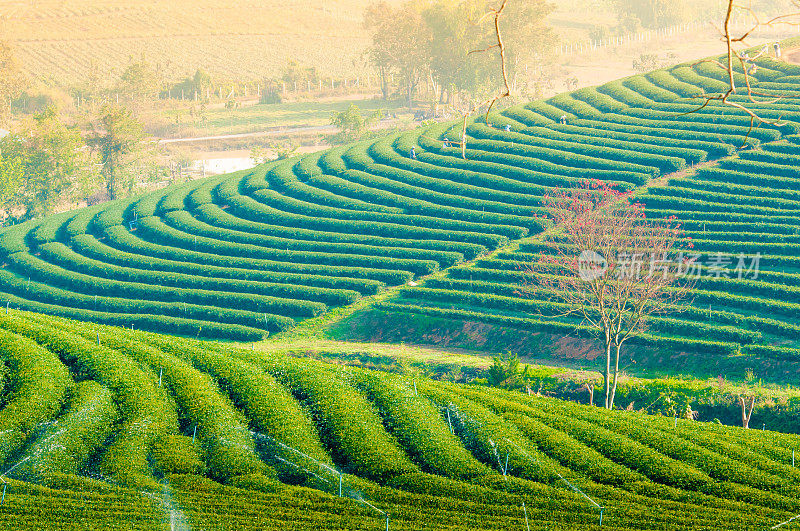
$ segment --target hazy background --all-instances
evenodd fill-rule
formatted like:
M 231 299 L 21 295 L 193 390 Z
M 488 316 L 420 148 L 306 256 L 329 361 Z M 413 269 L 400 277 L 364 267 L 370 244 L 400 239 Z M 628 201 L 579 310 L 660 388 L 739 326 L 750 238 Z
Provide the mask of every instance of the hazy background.
M 466 54 L 491 42 L 491 23 L 479 23 L 480 15 L 500 1 L 476 0 L 386 0 L 380 3 L 351 0 L 301 1 L 161 0 L 0 0 L 0 133 L 27 140 L 5 148 L 7 166 L 10 153 L 38 180 L 11 175 L 0 197 L 18 219 L 132 194 L 205 175 L 249 167 L 258 162 L 308 152 L 390 131 L 416 127 L 424 120 L 452 118 L 464 106 L 495 92 L 500 84 L 494 54 Z M 724 6 L 720 0 L 510 0 L 503 23 L 515 98 L 507 103 L 516 103 L 724 52 L 719 32 Z M 734 24 L 741 29 L 789 9 L 788 0 L 748 2 L 751 11 L 739 10 Z M 102 160 L 102 133 L 118 131 L 130 141 L 112 159 L 115 176 Z M 756 30 L 747 43 L 757 45 L 798 34 L 795 27 L 778 26 Z M 71 168 L 55 187 L 47 182 L 55 168 Z

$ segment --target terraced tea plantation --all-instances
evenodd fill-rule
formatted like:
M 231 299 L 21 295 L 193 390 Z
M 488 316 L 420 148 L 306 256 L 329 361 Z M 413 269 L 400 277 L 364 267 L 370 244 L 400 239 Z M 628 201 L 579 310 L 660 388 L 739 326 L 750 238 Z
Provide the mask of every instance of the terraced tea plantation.
M 779 141 L 763 143 L 758 150 L 748 150 L 642 190 L 633 197 L 647 206 L 647 215 L 658 218 L 678 217 L 694 247 L 686 256 L 700 256 L 687 305 L 682 303 L 672 315 L 652 317 L 647 336 L 636 340 L 640 344 L 664 349 L 714 356 L 745 356 L 775 362 L 800 361 L 800 169 L 800 137 L 790 135 Z M 402 314 L 411 313 L 441 319 L 475 322 L 529 332 L 543 332 L 551 334 L 526 347 L 531 352 L 552 350 L 553 337 L 566 334 L 587 338 L 592 336 L 579 320 L 560 317 L 566 307 L 545 297 L 523 298 L 518 294 L 527 281 L 529 265 L 539 263 L 541 253 L 553 253 L 549 244 L 558 234 L 549 234 L 523 241 L 519 246 L 451 268 L 446 276 L 427 280 L 422 286 L 404 288 L 398 297 L 375 306 L 389 314 L 377 317 L 401 334 L 391 323 L 407 323 Z M 429 326 L 449 327 L 443 320 Z M 409 339 L 386 336 L 382 340 Z
M 387 517 L 390 529 L 541 529 L 599 529 L 621 529 L 766 529 L 800 514 L 800 471 L 791 460 L 800 447 L 797 436 L 592 408 L 524 394 L 343 367 L 277 354 L 269 355 L 224 344 L 177 338 L 11 310 L 0 315 L 0 358 L 5 375 L 0 413 L 0 456 L 5 492 L 0 511 L 3 528 L 15 529 L 188 529 L 385 529 Z
M 624 190 L 637 189 L 653 215 L 676 215 L 686 221 L 699 252 L 722 251 L 731 262 L 724 275 L 734 269 L 738 253 L 763 253 L 758 279 L 705 278 L 696 286 L 694 306 L 675 318 L 657 320 L 647 344 L 722 355 L 744 353 L 781 361 L 798 357 L 798 236 L 800 215 L 797 132 L 800 127 L 800 103 L 793 99 L 751 105 L 764 117 L 785 122 L 749 130 L 749 117 L 735 109 L 712 104 L 696 112 L 698 93 L 724 91 L 724 72 L 708 62 L 662 70 L 512 108 L 470 126 L 465 160 L 457 146 L 458 126 L 443 124 L 260 167 L 256 170 L 198 181 L 130 200 L 119 201 L 6 228 L 0 235 L 0 299 L 8 306 L 84 320 L 201 338 L 256 340 L 362 298 L 450 268 L 450 274 L 402 291 L 400 297 L 376 306 L 392 320 L 404 314 L 495 324 L 523 330 L 581 332 L 579 323 L 529 318 L 541 308 L 541 302 L 514 297 L 519 264 L 535 257 L 542 244 L 537 238 L 548 226 L 542 197 L 557 188 L 574 187 L 591 178 L 612 183 Z M 798 86 L 799 67 L 765 58 L 757 71 L 757 88 L 790 96 Z

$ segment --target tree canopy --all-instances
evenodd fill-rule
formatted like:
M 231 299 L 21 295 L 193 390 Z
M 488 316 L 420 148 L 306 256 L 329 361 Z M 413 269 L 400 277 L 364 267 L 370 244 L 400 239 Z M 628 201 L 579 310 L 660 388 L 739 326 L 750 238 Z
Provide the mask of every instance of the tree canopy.
M 135 171 L 137 164 L 144 159 L 142 143 L 144 136 L 142 125 L 134 116 L 132 112 L 124 107 L 112 105 L 103 105 L 91 126 L 93 131 L 87 140 L 88 144 L 93 147 L 99 156 L 101 167 L 101 174 L 109 199 L 115 199 L 131 192 L 136 184 L 137 172 Z
M 59 202 L 72 199 L 82 191 L 81 182 L 91 186 L 93 172 L 89 157 L 85 150 L 80 150 L 84 145 L 79 130 L 66 126 L 51 107 L 25 122 L 19 130 L 0 140 L 0 200 L 7 211 L 21 210 L 20 217 L 25 219 L 52 213 Z
M 28 81 L 20 66 L 18 61 L 11 47 L 6 43 L 0 40 L 0 104 L 0 120 L 8 108 L 7 102 L 22 93 L 28 87 Z
M 475 52 L 489 49 L 496 41 L 495 28 L 487 22 L 486 14 L 497 8 L 498 0 L 469 0 L 455 1 L 435 0 L 428 2 L 410 0 L 396 7 L 384 2 L 373 3 L 366 11 L 364 24 L 372 33 L 372 45 L 368 53 L 372 63 L 379 69 L 383 78 L 383 96 L 388 98 L 392 89 L 389 79 L 396 74 L 398 87 L 410 104 L 420 82 L 426 78 L 432 82 L 440 94 L 440 100 L 450 102 L 459 94 L 471 97 L 496 87 L 496 58 L 492 54 Z M 509 2 L 503 17 L 503 38 L 506 48 L 511 79 L 517 81 L 526 63 L 537 67 L 548 60 L 556 37 L 547 24 L 546 17 L 554 8 L 544 0 L 530 0 L 525 2 Z

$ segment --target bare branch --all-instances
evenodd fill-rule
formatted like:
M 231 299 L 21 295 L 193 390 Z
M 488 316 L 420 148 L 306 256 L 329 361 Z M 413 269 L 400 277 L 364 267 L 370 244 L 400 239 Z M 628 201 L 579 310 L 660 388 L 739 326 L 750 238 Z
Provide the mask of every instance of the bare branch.
M 492 8 L 477 21 L 478 25 L 488 18 L 493 16 L 496 42 L 483 49 L 469 51 L 467 55 L 487 52 L 494 49 L 498 50 L 503 87 L 502 91 L 497 95 L 484 101 L 472 104 L 467 111 L 462 112 L 462 128 L 459 142 L 449 142 L 461 147 L 462 154 L 462 158 L 466 160 L 467 140 L 467 129 L 469 117 L 485 106 L 487 107 L 485 118 L 487 125 L 489 125 L 489 115 L 492 109 L 497 102 L 502 99 L 511 96 L 511 90 L 506 61 L 505 44 L 501 31 L 500 20 L 508 3 L 508 0 L 503 0 L 498 8 Z
M 571 315 L 582 318 L 581 323 L 602 338 L 606 359 L 604 378 L 606 389 L 606 407 L 613 407 L 619 372 L 620 350 L 623 344 L 646 331 L 652 316 L 673 311 L 688 292 L 690 284 L 684 280 L 679 252 L 682 243 L 691 246 L 675 218 L 660 220 L 646 219 L 642 205 L 631 201 L 629 194 L 618 192 L 606 183 L 588 181 L 580 188 L 557 192 L 555 197 L 546 197 L 544 203 L 552 207 L 554 227 L 542 240 L 545 248 L 538 258 L 525 266 L 527 285 L 519 291 L 535 300 L 538 311 L 550 319 Z
M 741 110 L 749 117 L 750 123 L 749 128 L 742 145 L 744 148 L 753 129 L 763 125 L 770 125 L 779 126 L 785 123 L 780 119 L 768 119 L 760 115 L 757 111 L 730 99 L 737 91 L 735 80 L 737 69 L 736 62 L 744 77 L 748 100 L 753 103 L 774 103 L 786 98 L 798 98 L 800 95 L 771 94 L 754 91 L 750 79 L 751 74 L 757 67 L 753 61 L 762 56 L 767 50 L 761 51 L 752 58 L 734 49 L 734 44 L 743 42 L 756 30 L 763 27 L 771 27 L 777 24 L 786 24 L 800 27 L 800 20 L 794 21 L 788 20 L 794 18 L 800 18 L 800 12 L 793 13 L 777 16 L 765 22 L 761 22 L 756 14 L 750 7 L 737 4 L 735 0 L 728 0 L 725 18 L 720 32 L 723 40 L 726 44 L 726 65 L 714 59 L 706 59 L 693 64 L 711 63 L 723 69 L 726 73 L 728 80 L 728 87 L 725 92 L 714 94 L 702 94 L 696 97 L 706 101 L 695 110 L 679 114 L 681 116 L 698 112 L 714 101 Z M 736 9 L 748 12 L 755 21 L 753 26 L 742 34 L 737 36 L 732 35 L 731 24 L 732 17 Z M 769 98 L 770 102 L 758 101 L 756 98 Z

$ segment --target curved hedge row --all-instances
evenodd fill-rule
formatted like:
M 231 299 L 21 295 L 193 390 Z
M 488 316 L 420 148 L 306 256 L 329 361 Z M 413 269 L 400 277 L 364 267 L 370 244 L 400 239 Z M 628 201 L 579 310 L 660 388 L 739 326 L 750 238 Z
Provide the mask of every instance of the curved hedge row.
M 0 272 L 0 293 L 28 308 L 114 323 L 131 322 L 164 330 L 171 325 L 189 335 L 219 333 L 227 337 L 254 338 L 260 329 L 277 332 L 332 308 L 473 259 L 517 239 L 537 235 L 551 227 L 545 200 L 556 188 L 578 186 L 594 178 L 631 192 L 664 174 L 682 172 L 707 160 L 732 154 L 743 146 L 755 147 L 786 137 L 763 151 L 747 151 L 692 180 L 642 194 L 652 211 L 689 211 L 697 221 L 792 226 L 797 216 L 795 133 L 799 132 L 800 106 L 788 101 L 750 103 L 764 118 L 784 118 L 785 125 L 765 125 L 751 131 L 747 113 L 716 102 L 697 110 L 697 94 L 722 89 L 724 78 L 719 68 L 705 61 L 618 80 L 467 120 L 466 150 L 460 149 L 461 122 L 445 122 L 304 156 L 267 163 L 256 168 L 181 184 L 136 197 L 57 215 L 0 230 L 0 252 L 7 268 Z M 760 244 L 774 263 L 787 268 L 797 266 L 795 242 L 785 228 L 756 242 L 742 231 L 716 230 L 712 239 L 696 234 L 697 248 L 707 251 L 720 244 L 747 253 Z M 764 61 L 756 82 L 791 86 L 793 69 L 776 61 Z M 759 326 L 787 334 L 790 328 L 761 322 Z M 773 184 L 779 193 L 764 195 L 760 190 Z M 730 171 L 728 180 L 714 172 Z M 731 101 L 744 101 L 739 93 Z
M 598 511 L 583 495 L 569 489 L 565 480 L 605 508 L 604 526 L 634 530 L 658 528 L 723 530 L 733 524 L 744 529 L 768 528 L 800 511 L 793 486 L 799 474 L 786 462 L 797 443 L 789 436 L 712 426 L 641 415 L 632 411 L 622 415 L 550 399 L 474 385 L 445 384 L 424 378 L 350 369 L 220 344 L 94 325 L 15 311 L 0 317 L 0 339 L 27 337 L 15 345 L 58 356 L 79 381 L 65 401 L 66 407 L 53 413 L 54 421 L 34 433 L 22 453 L 6 463 L 8 488 L 0 525 L 27 530 L 62 524 L 70 528 L 148 529 L 163 524 L 145 516 L 156 509 L 142 499 L 166 500 L 158 513 L 197 527 L 261 529 L 368 528 L 383 524 L 386 512 L 392 525 L 406 529 L 524 529 L 526 516 L 533 529 L 570 529 L 597 526 Z M 23 380 L 21 364 L 10 371 L 12 380 Z M 40 373 L 28 381 L 47 382 L 48 374 Z M 136 498 L 141 515 L 126 509 Z
M 648 216 L 663 218 L 675 215 L 693 241 L 689 255 L 696 254 L 701 262 L 684 310 L 671 318 L 652 317 L 648 332 L 633 342 L 637 345 L 646 345 L 709 356 L 751 355 L 754 365 L 773 367 L 774 360 L 796 360 L 800 351 L 797 298 L 800 293 L 800 173 L 795 169 L 800 158 L 800 145 L 793 134 L 783 140 L 763 143 L 761 150 L 749 150 L 635 193 L 634 198 L 645 205 Z M 552 253 L 552 248 L 539 237 L 470 264 L 450 268 L 448 276 L 429 279 L 422 286 L 403 289 L 399 295 L 375 306 L 402 323 L 404 315 L 417 314 L 439 319 L 443 329 L 450 329 L 448 322 L 461 321 L 491 325 L 487 332 L 493 339 L 515 345 L 529 332 L 544 332 L 557 336 L 569 334 L 589 338 L 588 330 L 577 321 L 562 317 L 564 306 L 549 293 L 532 294 L 532 299 L 523 300 L 519 294 L 527 265 L 540 259 L 539 253 Z M 553 128 L 581 135 L 587 130 L 624 135 L 635 143 L 632 131 L 656 135 L 655 125 L 636 126 L 630 116 L 661 116 L 691 108 L 691 103 L 677 99 L 667 102 L 652 100 L 645 106 L 624 109 L 623 114 L 612 114 L 616 107 L 606 99 L 596 99 L 589 90 L 575 96 L 603 113 L 594 120 L 571 120 Z M 706 108 L 703 114 L 685 116 L 684 130 L 708 131 L 708 125 L 718 119 L 719 105 Z M 474 124 L 469 131 L 509 141 L 528 142 L 522 134 Z M 679 93 L 688 89 L 666 74 L 651 76 L 659 84 Z M 604 95 L 624 102 L 619 85 L 612 84 L 599 89 Z M 782 111 L 782 103 L 762 104 L 774 116 Z M 765 142 L 781 136 L 779 130 L 763 130 Z M 671 137 L 675 122 L 667 121 L 662 131 Z M 722 130 L 739 133 L 741 125 L 722 126 Z M 542 127 L 528 127 L 524 133 L 533 135 Z M 734 125 L 739 117 L 728 116 L 725 120 Z M 790 131 L 797 125 L 792 114 L 791 121 Z M 733 141 L 744 137 L 736 135 L 725 140 Z M 692 77 L 683 69 L 684 80 Z

